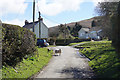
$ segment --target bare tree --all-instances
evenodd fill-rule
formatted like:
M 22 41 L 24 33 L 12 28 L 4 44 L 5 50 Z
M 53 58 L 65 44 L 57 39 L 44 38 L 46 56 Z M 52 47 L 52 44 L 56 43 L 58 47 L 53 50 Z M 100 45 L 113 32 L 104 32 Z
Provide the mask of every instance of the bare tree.
M 117 12 L 118 2 L 113 2 L 109 1 L 111 2 L 104 2 L 98 3 L 98 4 L 95 10 L 97 13 L 98 14 L 101 16 L 102 16 L 101 19 L 101 24 L 103 31 L 104 36 L 111 40 L 112 38 L 111 34 L 112 36 L 112 27 L 111 18 L 113 15 L 114 14 L 118 13 Z
M 112 40 L 112 44 L 115 48 L 117 53 L 118 53 L 118 57 L 120 57 L 120 48 L 119 50 L 120 44 L 120 2 L 102 2 L 101 4 L 100 2 L 96 8 L 97 13 L 101 16 L 102 16 L 102 17 L 101 21 L 102 19 L 101 24 L 103 26 L 103 30 L 105 34 L 108 38 Z
M 61 24 L 60 23 L 59 30 L 59 35 L 62 35 L 62 38 L 66 39 L 69 34 L 69 31 L 66 25 L 65 23 L 65 25 Z

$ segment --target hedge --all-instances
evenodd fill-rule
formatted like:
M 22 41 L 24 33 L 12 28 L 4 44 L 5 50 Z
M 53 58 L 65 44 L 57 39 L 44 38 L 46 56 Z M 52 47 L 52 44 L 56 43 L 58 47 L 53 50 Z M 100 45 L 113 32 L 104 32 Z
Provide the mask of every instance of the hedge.
M 2 28 L 3 26 L 2 31 L 2 64 L 5 65 L 13 66 L 17 64 L 19 62 L 25 57 L 30 54 L 33 54 L 36 50 L 35 45 L 36 47 L 36 37 L 33 32 L 30 31 L 19 26 L 7 24 L 2 24 Z
M 68 45 L 72 40 L 73 39 L 57 39 L 56 41 L 56 45 L 62 45 L 65 46 L 63 45 Z
M 53 45 L 53 44 L 55 40 L 55 44 L 58 45 L 63 45 L 63 46 L 67 45 L 71 43 L 76 43 L 86 41 L 90 41 L 92 39 L 78 39 L 80 38 L 70 39 L 71 38 L 67 39 L 58 39 L 54 40 L 53 38 L 50 38 L 48 41 L 49 44 L 52 45 Z
M 54 41 L 57 41 L 52 38 L 48 38 L 48 43 L 51 45 L 53 45 Z

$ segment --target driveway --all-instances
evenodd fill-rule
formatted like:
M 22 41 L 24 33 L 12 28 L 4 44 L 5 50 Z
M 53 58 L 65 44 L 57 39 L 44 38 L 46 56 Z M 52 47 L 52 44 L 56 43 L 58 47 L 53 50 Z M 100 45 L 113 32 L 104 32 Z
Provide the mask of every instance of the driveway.
M 53 56 L 53 57 L 48 64 L 35 78 L 92 78 L 94 77 L 94 73 L 93 72 L 89 66 L 88 63 L 88 59 L 84 57 L 86 56 L 84 56 L 80 55 L 78 50 L 72 47 L 66 46 L 57 46 L 56 48 L 62 49 L 62 51 L 61 56 Z

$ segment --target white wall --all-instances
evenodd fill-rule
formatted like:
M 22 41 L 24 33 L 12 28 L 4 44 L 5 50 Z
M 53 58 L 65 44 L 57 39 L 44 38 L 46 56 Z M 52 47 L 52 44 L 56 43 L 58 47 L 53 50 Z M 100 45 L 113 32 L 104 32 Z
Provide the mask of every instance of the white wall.
M 37 38 L 39 38 L 39 34 L 41 39 L 42 38 L 48 38 L 48 29 L 46 25 L 42 22 L 41 21 L 40 27 L 41 25 L 40 31 L 41 29 L 41 33 L 40 35 L 39 33 L 39 23 L 36 24 L 34 30 L 35 28 L 35 32 L 33 33 L 35 33 Z M 31 31 L 33 31 L 32 27 L 30 30 Z
M 86 33 L 85 32 L 82 28 L 78 33 L 78 37 L 81 39 L 87 39 L 88 37 L 96 39 L 98 39 L 98 36 L 96 31 L 93 31 Z
M 78 37 L 81 39 L 86 39 L 87 34 L 85 32 L 82 28 L 78 33 Z
M 48 29 L 46 25 L 42 22 L 41 23 L 41 38 L 48 38 Z
M 89 33 L 90 38 L 98 38 L 97 33 L 96 31 L 93 31 Z
M 36 37 L 39 38 L 39 24 L 38 22 L 35 26 L 34 30 L 35 28 L 35 31 Z

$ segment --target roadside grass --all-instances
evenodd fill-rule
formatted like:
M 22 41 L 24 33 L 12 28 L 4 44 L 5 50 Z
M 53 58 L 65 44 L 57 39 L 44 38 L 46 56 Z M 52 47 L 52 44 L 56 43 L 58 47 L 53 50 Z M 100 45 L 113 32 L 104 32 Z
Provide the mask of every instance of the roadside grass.
M 111 41 L 98 41 L 88 43 L 78 46 L 77 47 L 77 48 L 81 48 L 80 51 L 82 53 L 88 58 L 90 59 L 89 64 L 89 65 L 95 72 L 98 78 L 120 78 L 120 70 L 119 72 L 120 66 L 120 60 L 118 60 L 117 55 L 115 52 L 115 50 L 111 45 Z
M 57 47 L 54 45 L 50 45 L 47 47 Z
M 84 41 L 84 42 L 72 43 L 71 43 L 67 46 L 71 46 L 76 45 L 82 43 L 86 43 L 91 41 Z
M 38 54 L 27 58 L 28 59 L 23 59 L 23 61 L 19 63 L 14 67 L 9 66 L 5 67 L 6 66 L 2 66 L 2 78 L 14 78 L 12 79 L 17 78 L 21 78 L 25 80 L 27 79 L 25 78 L 28 78 L 32 76 L 38 72 L 46 65 L 47 65 L 47 64 L 51 58 L 52 56 L 51 57 L 51 52 L 48 53 L 47 50 L 47 48 L 38 48 Z

